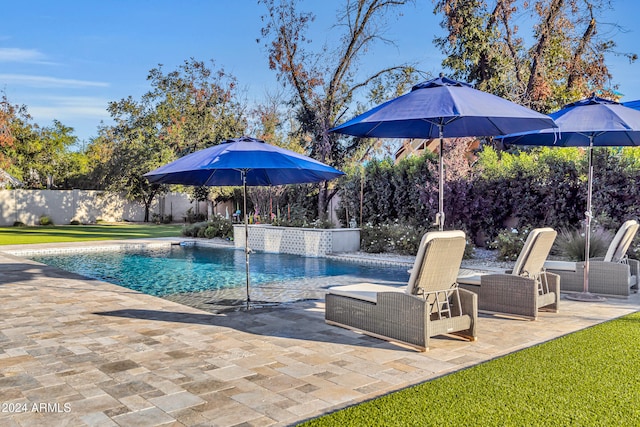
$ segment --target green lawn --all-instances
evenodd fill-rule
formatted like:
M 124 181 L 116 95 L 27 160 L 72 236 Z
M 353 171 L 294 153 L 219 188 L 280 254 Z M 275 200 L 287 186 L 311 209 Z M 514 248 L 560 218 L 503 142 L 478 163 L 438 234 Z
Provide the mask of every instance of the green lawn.
M 0 227 L 0 245 L 63 242 L 101 240 L 112 240 L 142 238 L 171 237 L 179 237 L 183 225 L 129 224 L 105 225 L 79 225 L 24 227 Z
M 519 426 L 640 426 L 640 406 L 637 401 L 640 394 L 640 313 L 634 313 L 486 363 L 406 389 L 303 423 L 304 426 Z

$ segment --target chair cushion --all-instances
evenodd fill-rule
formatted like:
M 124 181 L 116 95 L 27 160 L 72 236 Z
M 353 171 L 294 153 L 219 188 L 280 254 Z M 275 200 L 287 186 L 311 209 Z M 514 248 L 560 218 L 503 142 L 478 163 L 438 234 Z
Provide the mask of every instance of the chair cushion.
M 445 286 L 453 284 L 461 263 L 465 246 L 465 233 L 460 230 L 450 230 L 448 231 L 437 231 L 425 233 L 421 240 L 413 267 L 410 271 L 410 276 L 405 290 L 407 294 L 415 296 L 418 292 L 418 288 L 436 285 L 436 289 L 441 289 Z M 443 286 L 443 281 L 448 282 Z M 434 289 L 425 289 L 429 291 Z
M 475 273 L 477 274 L 469 275 L 464 275 L 458 276 L 457 281 L 459 284 L 480 285 L 481 285 L 481 277 L 484 273 Z
M 576 262 L 566 261 L 545 261 L 544 268 L 550 270 L 567 271 L 571 271 L 576 272 Z
M 330 287 L 328 290 L 331 294 L 343 296 L 362 300 L 377 303 L 377 292 L 405 292 L 405 286 L 386 285 L 370 283 L 358 283 L 358 284 L 338 286 Z
M 633 220 L 628 220 L 620 227 L 609 246 L 603 261 L 612 262 L 618 262 L 623 258 L 632 242 L 638 230 L 639 225 L 637 221 Z
M 538 228 L 531 230 L 519 255 L 516 261 L 511 274 L 518 276 L 535 277 L 541 270 L 555 240 L 557 232 L 551 228 L 548 227 L 544 228 Z

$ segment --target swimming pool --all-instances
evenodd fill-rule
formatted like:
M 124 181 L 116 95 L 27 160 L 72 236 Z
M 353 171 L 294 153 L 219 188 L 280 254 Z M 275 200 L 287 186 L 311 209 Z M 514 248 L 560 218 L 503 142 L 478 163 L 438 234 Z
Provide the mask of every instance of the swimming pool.
M 163 297 L 176 294 L 193 293 L 238 288 L 244 289 L 246 284 L 244 251 L 230 248 L 217 248 L 173 245 L 173 246 L 141 250 L 101 251 L 35 255 L 29 256 L 32 260 L 91 278 L 105 281 L 148 294 Z M 296 287 L 311 282 L 318 288 L 332 284 L 359 281 L 371 281 L 403 284 L 409 279 L 406 267 L 383 267 L 336 260 L 325 258 L 305 257 L 294 255 L 256 252 L 250 256 L 250 275 L 252 288 L 264 286 Z

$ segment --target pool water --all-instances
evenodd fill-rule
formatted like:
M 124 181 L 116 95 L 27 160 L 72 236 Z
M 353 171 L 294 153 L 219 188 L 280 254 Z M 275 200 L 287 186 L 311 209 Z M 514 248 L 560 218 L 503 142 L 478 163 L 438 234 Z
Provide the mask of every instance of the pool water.
M 162 296 L 242 287 L 246 286 L 244 251 L 230 248 L 206 248 L 195 246 L 172 246 L 167 248 L 121 251 L 112 251 L 30 256 L 33 260 L 90 278 L 102 280 L 151 295 Z M 347 262 L 331 259 L 256 252 L 250 255 L 250 277 L 252 287 L 276 283 L 294 286 L 296 281 L 343 276 L 351 277 L 366 281 L 406 283 L 409 276 L 405 267 L 384 267 Z

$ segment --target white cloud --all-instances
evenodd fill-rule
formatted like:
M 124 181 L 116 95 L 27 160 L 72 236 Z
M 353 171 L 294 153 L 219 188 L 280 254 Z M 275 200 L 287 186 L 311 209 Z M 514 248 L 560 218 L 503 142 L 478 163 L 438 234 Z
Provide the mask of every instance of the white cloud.
M 33 49 L 7 48 L 0 48 L 0 62 L 16 62 L 39 63 L 43 63 L 46 57 L 42 53 L 37 50 Z
M 81 80 L 71 79 L 66 79 L 44 76 L 27 75 L 17 74 L 0 74 L 0 83 L 21 85 L 25 86 L 41 88 L 73 88 L 96 87 L 107 87 L 110 85 L 105 82 L 101 82 Z
M 109 101 L 103 98 L 91 97 L 42 97 L 37 104 L 29 104 L 28 109 L 29 113 L 35 118 L 49 121 L 57 119 L 63 122 L 69 119 L 83 118 L 104 119 L 110 117 L 107 108 Z

